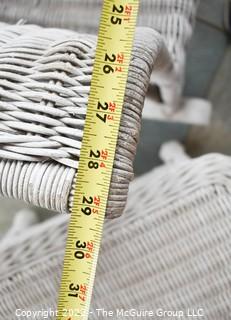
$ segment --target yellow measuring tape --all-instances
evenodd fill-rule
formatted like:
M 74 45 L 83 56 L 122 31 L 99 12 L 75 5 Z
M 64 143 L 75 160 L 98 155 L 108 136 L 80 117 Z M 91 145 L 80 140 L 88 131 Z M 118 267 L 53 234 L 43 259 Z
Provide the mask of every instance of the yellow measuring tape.
M 139 3 L 139 0 L 104 0 L 102 12 L 97 46 L 85 125 L 77 178 L 78 182 L 75 188 L 74 202 L 69 226 L 62 279 L 60 289 L 58 307 L 58 320 L 78 320 L 88 319 L 91 298 L 104 220 L 117 141 L 130 61 Z

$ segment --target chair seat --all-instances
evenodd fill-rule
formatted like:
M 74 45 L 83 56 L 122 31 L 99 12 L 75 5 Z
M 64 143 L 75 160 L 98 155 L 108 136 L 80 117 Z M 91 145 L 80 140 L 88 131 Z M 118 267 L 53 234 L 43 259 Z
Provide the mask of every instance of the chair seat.
M 231 157 L 213 154 L 156 169 L 132 182 L 125 214 L 120 219 L 106 221 L 94 289 L 92 305 L 93 314 L 89 319 L 98 319 L 94 309 L 104 306 L 105 310 L 128 309 L 138 309 L 153 310 L 155 314 L 154 319 L 158 319 L 157 310 L 181 310 L 194 309 L 203 309 L 204 318 L 210 320 L 228 320 L 230 315 L 231 233 Z M 40 225 L 31 228 L 16 237 L 0 248 L 0 288 L 1 300 L 0 316 L 12 319 L 17 306 L 27 310 L 55 309 L 62 267 L 68 219 L 67 215 L 57 217 Z M 188 319 L 185 315 L 182 319 Z

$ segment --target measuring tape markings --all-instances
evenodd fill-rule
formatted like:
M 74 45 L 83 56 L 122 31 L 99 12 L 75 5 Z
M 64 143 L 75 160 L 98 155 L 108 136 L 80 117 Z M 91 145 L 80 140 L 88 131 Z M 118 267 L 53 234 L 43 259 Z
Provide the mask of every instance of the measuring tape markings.
M 69 320 L 88 319 L 88 315 L 93 287 L 102 232 L 108 197 L 122 111 L 131 56 L 132 47 L 139 4 L 139 0 L 104 0 L 100 25 L 89 98 L 77 176 L 78 182 L 75 186 L 75 191 L 68 233 L 58 305 L 58 320 Z

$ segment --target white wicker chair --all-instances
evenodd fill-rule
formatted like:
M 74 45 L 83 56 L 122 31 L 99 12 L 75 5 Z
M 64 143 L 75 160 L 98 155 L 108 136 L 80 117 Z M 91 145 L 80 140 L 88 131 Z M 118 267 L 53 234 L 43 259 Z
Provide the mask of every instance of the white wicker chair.
M 69 212 L 72 204 L 73 182 L 78 162 L 94 57 L 95 37 L 61 29 L 45 29 L 32 25 L 18 25 L 10 26 L 3 23 L 0 26 L 0 147 L 0 195 L 23 200 L 38 206 L 61 212 Z M 191 35 L 197 4 L 197 0 L 184 1 L 160 2 L 156 0 L 154 2 L 142 1 L 140 20 L 141 25 L 145 22 L 162 33 L 162 38 L 158 32 L 145 28 L 138 28 L 134 46 L 132 62 L 129 75 L 122 120 L 114 167 L 107 213 L 109 217 L 121 215 L 126 201 L 128 185 L 133 175 L 132 163 L 136 148 L 143 104 L 150 81 L 150 75 L 161 83 L 162 98 L 174 108 L 180 95 L 185 46 Z M 33 1 L 17 0 L 17 4 L 12 0 L 0 3 L 2 18 L 9 21 L 23 17 L 30 13 L 30 19 L 40 23 L 70 27 L 96 31 L 101 2 L 91 0 L 86 2 L 72 1 L 58 1 Z M 91 19 L 85 14 L 92 14 L 92 10 L 96 13 Z
M 187 159 L 182 154 L 178 163 L 163 166 L 139 178 L 132 182 L 125 214 L 121 218 L 111 221 L 106 221 L 93 296 L 92 307 L 93 314 L 89 319 L 97 319 L 95 308 L 103 308 L 109 310 L 134 308 L 152 310 L 172 310 L 184 311 L 190 308 L 202 308 L 205 320 L 229 320 L 231 309 L 230 303 L 231 285 L 231 163 L 230 157 L 216 154 L 204 156 L 194 160 Z M 27 233 L 24 229 L 21 236 L 12 237 L 0 247 L 0 315 L 2 319 L 15 319 L 15 309 L 34 310 L 55 310 L 63 259 L 68 216 L 59 216 L 40 225 L 29 228 Z M 166 150 L 162 150 L 162 157 L 166 158 Z M 156 313 L 151 319 L 160 319 Z M 167 154 L 167 160 L 174 160 Z M 188 319 L 185 314 L 181 319 Z M 43 319 L 39 316 L 34 319 Z
M 194 25 L 195 18 L 199 0 L 141 0 L 138 25 L 150 27 L 157 31 L 162 35 L 174 66 L 171 76 L 171 81 L 169 81 L 169 73 L 167 78 L 161 74 L 156 70 L 154 70 L 151 81 L 159 86 L 161 93 L 161 99 L 172 111 L 180 107 L 184 80 L 185 54 L 186 46 L 191 37 Z M 39 0 L 2 0 L 0 3 L 0 20 L 10 22 L 16 22 L 21 19 L 44 26 L 68 28 L 83 32 L 96 33 L 98 29 L 102 0 Z
M 6 197 L 20 199 L 35 205 L 60 212 L 69 212 L 72 204 L 73 184 L 79 157 L 94 58 L 96 40 L 94 36 L 77 34 L 76 32 L 59 29 L 47 29 L 32 25 L 8 25 L 0 24 L 0 31 L 0 195 Z M 133 168 L 132 164 L 139 134 L 141 116 L 144 100 L 148 87 L 151 73 L 154 68 L 166 75 L 171 73 L 171 60 L 168 54 L 162 38 L 157 32 L 147 28 L 138 28 L 136 34 L 128 80 L 121 124 L 111 184 L 107 215 L 111 217 L 121 214 L 126 202 L 128 186 L 133 176 Z

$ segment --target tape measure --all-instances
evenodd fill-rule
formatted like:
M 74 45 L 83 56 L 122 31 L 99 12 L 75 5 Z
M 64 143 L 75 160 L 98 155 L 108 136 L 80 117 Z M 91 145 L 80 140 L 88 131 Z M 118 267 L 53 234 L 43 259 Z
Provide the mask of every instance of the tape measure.
M 63 271 L 59 295 L 57 314 L 57 320 L 71 320 L 88 319 L 91 298 L 104 220 L 106 209 L 115 154 L 128 74 L 139 4 L 139 0 L 104 0 L 99 31 L 97 47 L 85 124 L 77 178 L 78 182 L 76 186 L 66 246 Z

